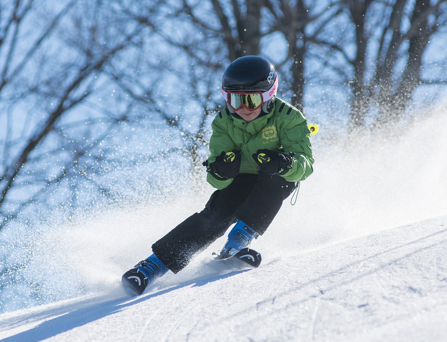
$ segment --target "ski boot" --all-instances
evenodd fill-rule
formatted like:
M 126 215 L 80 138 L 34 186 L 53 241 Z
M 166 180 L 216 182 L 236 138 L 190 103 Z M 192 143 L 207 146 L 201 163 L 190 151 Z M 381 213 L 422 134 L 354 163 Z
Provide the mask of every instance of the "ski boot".
M 161 262 L 155 254 L 153 254 L 146 259 L 141 261 L 130 270 L 125 273 L 122 277 L 122 284 L 127 294 L 134 296 L 139 295 L 143 293 L 145 289 L 157 279 L 167 273 L 169 269 Z
M 230 232 L 228 236 L 228 239 L 225 245 L 221 251 L 219 257 L 221 259 L 227 259 L 233 256 L 237 253 L 242 249 L 248 247 L 254 238 L 256 238 L 260 235 L 242 221 L 240 219 Z

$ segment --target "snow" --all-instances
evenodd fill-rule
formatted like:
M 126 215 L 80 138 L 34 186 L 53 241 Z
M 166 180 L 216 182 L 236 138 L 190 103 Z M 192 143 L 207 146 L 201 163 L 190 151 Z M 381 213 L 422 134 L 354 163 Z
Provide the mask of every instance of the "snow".
M 252 270 L 225 270 L 219 263 L 199 257 L 190 267 L 194 270 L 176 282 L 173 275 L 139 297 L 131 298 L 124 295 L 118 285 L 107 293 L 97 294 L 0 315 L 0 340 L 5 341 L 129 341 L 374 341 L 445 341 L 447 333 L 447 262 L 445 255 L 447 248 L 447 215 L 310 250 L 281 256 L 271 257 L 267 254 L 260 268 Z
M 447 119 L 445 108 L 414 124 L 405 134 L 386 137 L 373 136 L 342 144 L 315 141 L 316 161 L 315 174 L 303 183 L 295 207 L 285 202 L 278 216 L 264 235 L 251 246 L 262 253 L 263 261 L 259 269 L 249 270 L 229 267 L 211 260 L 211 254 L 223 245 L 225 238 L 221 238 L 194 259 L 188 267 L 176 275 L 169 273 L 158 281 L 141 296 L 134 298 L 126 297 L 120 286 L 120 277 L 130 267 L 150 254 L 150 245 L 191 214 L 202 209 L 212 190 L 208 188 L 203 193 L 183 192 L 169 202 L 130 208 L 113 208 L 90 217 L 86 216 L 65 227 L 48 227 L 27 238 L 33 241 L 32 262 L 22 275 L 31 283 L 39 284 L 40 298 L 33 298 L 25 291 L 9 296 L 2 294 L 2 304 L 9 312 L 0 315 L 0 341 L 11 341 L 270 341 L 447 341 L 447 336 L 447 156 L 445 152 Z M 323 125 L 318 135 L 325 137 Z M 48 303 L 26 309 L 22 307 Z

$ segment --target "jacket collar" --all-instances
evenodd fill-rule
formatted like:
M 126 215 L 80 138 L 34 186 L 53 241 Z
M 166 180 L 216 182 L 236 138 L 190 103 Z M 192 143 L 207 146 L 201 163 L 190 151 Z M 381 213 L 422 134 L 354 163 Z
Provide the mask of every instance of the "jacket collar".
M 231 117 L 234 126 L 238 128 L 242 129 L 252 134 L 259 133 L 266 125 L 269 119 L 274 115 L 276 108 L 276 99 L 275 103 L 270 112 L 268 113 L 263 112 L 260 116 L 252 121 L 247 122 L 241 118 L 236 114 L 232 114 Z

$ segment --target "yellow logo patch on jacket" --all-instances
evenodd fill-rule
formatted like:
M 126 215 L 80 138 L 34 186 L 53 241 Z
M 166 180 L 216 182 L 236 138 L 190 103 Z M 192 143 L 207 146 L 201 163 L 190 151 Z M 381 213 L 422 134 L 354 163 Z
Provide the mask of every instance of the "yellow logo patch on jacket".
M 268 126 L 264 127 L 261 133 L 262 137 L 262 138 L 266 140 L 267 141 L 263 142 L 265 144 L 270 142 L 277 141 L 278 139 L 276 127 L 272 125 L 273 126 Z

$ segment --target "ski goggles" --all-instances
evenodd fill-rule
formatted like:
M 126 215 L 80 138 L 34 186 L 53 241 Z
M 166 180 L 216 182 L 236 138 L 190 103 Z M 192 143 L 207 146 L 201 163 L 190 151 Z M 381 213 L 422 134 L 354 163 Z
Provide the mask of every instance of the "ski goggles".
M 272 88 L 265 92 L 227 92 L 222 89 L 222 94 L 228 104 L 231 108 L 235 110 L 239 110 L 240 108 L 245 107 L 250 110 L 254 110 L 260 107 L 264 103 L 271 99 L 276 95 L 278 86 L 278 76 Z

